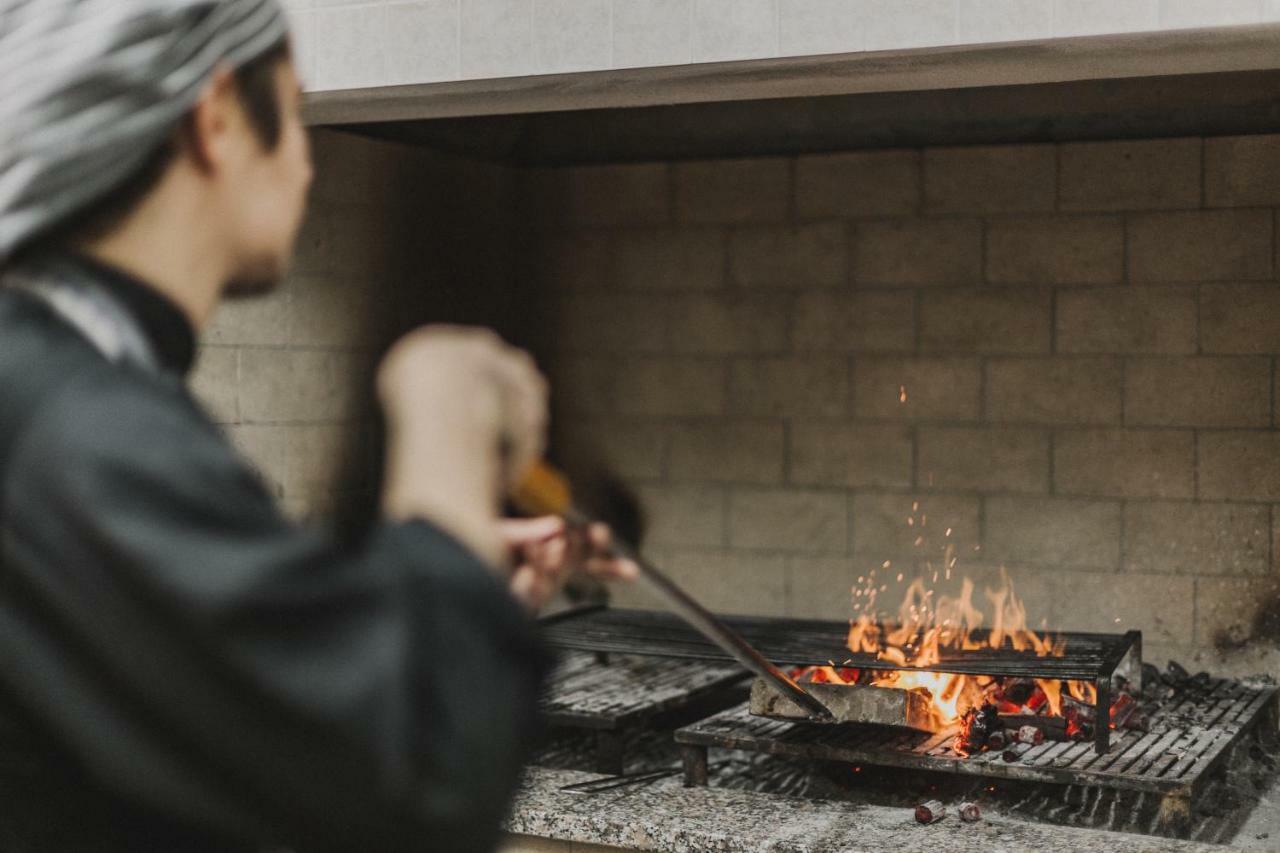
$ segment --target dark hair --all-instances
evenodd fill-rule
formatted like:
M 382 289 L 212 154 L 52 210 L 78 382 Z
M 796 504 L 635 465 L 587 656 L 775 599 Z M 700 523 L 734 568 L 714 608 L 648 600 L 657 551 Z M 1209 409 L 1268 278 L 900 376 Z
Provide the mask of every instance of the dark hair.
M 103 199 L 33 238 L 12 253 L 11 260 L 15 262 L 23 257 L 70 243 L 102 236 L 118 226 L 154 189 L 175 157 L 177 150 L 177 134 L 188 118 L 184 115 L 172 132 L 134 172 Z M 239 98 L 246 111 L 251 129 L 266 151 L 274 150 L 279 144 L 283 127 L 283 117 L 275 80 L 276 64 L 291 55 L 290 41 L 286 38 L 262 54 L 239 67 L 234 73 Z

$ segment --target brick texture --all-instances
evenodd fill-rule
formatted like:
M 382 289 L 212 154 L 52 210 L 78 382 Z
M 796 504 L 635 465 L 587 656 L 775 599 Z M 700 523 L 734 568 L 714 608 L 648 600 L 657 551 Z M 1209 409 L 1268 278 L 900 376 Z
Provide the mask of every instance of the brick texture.
M 1041 424 L 1119 424 L 1123 409 L 1123 369 L 1119 358 L 1072 357 L 1068 358 L 1037 358 L 991 359 L 987 361 L 985 389 L 985 412 L 988 419 L 995 422 L 1017 422 Z
M 1052 294 L 1045 289 L 991 289 L 932 291 L 922 294 L 920 308 L 921 348 L 925 350 L 961 353 L 1018 354 L 1047 353 L 1051 347 Z
M 981 364 L 974 358 L 899 358 L 861 357 L 854 361 L 854 413 L 859 418 L 896 420 L 973 421 L 978 419 L 980 407 Z
M 781 483 L 784 477 L 786 446 L 784 426 L 779 423 L 753 423 L 734 420 L 680 424 L 673 427 L 668 458 L 670 479 L 689 481 L 768 484 Z
M 1205 203 L 1211 207 L 1230 207 L 1275 205 L 1280 204 L 1280 135 L 1265 135 L 1217 138 L 1205 140 Z
M 884 285 L 936 285 L 978 283 L 982 276 L 982 230 L 980 221 L 971 219 L 906 219 L 864 222 L 855 228 L 853 281 L 859 286 Z
M 1116 211 L 1189 208 L 1199 207 L 1201 198 L 1201 142 L 1197 139 L 1071 142 L 1061 146 L 1061 208 L 1065 210 Z
M 1056 158 L 1053 145 L 1029 145 L 1025 146 L 982 146 L 925 150 L 924 165 L 926 211 L 932 213 L 979 213 L 1048 211 L 1054 208 L 1056 200 Z
M 1226 500 L 1280 501 L 1280 432 L 1233 431 L 1203 432 L 1199 437 L 1199 488 L 1201 499 Z
M 1194 435 L 1188 431 L 1094 430 L 1061 430 L 1055 435 L 1054 454 L 1054 487 L 1057 494 L 1101 497 L 1112 496 L 1116 497 L 1191 498 L 1194 494 Z
M 675 166 L 676 184 L 675 207 L 677 221 L 691 223 L 739 223 L 779 221 L 786 217 L 791 206 L 790 163 L 781 157 L 680 163 Z
M 1129 277 L 1136 282 L 1189 282 L 1268 279 L 1273 271 L 1273 224 L 1270 210 L 1244 210 L 1198 211 L 1140 214 L 1131 217 L 1128 228 Z
M 781 490 L 750 490 L 740 489 L 731 494 L 729 512 L 731 545 L 738 548 L 777 549 L 800 552 L 828 552 L 845 553 L 848 548 L 848 501 L 843 493 L 797 489 Z
M 730 381 L 730 397 L 733 411 L 741 415 L 764 416 L 774 415 L 835 416 L 844 414 L 848 407 L 848 391 L 849 379 L 846 364 L 843 360 L 815 356 L 808 358 L 785 358 L 736 361 L 732 366 Z
M 871 151 L 800 156 L 797 167 L 797 213 L 802 218 L 906 215 L 918 212 L 921 197 L 920 154 L 916 151 Z
M 994 497 L 985 501 L 984 558 L 1014 564 L 1029 563 L 1047 566 L 1082 567 L 1112 571 L 1120 566 L 1122 509 L 1118 502 L 1072 500 L 1056 498 L 1039 499 Z
M 1072 290 L 1057 293 L 1056 342 L 1058 351 L 1065 353 L 1117 353 L 1182 354 L 1195 352 L 1197 337 L 1197 293 L 1191 288 L 1152 288 L 1145 287 Z
M 1271 354 L 1280 349 L 1280 287 L 1273 283 L 1259 284 L 1204 285 L 1200 294 L 1200 341 L 1203 352 L 1214 354 Z
M 994 492 L 1047 493 L 1049 485 L 1049 436 L 1044 430 L 995 428 L 929 427 L 919 429 L 919 441 L 917 483 L 922 487 L 949 490 Z
M 987 231 L 986 273 L 990 283 L 1074 284 L 1114 284 L 1124 281 L 1124 222 L 1119 216 L 1085 217 L 1008 218 L 991 221 Z
M 792 346 L 799 352 L 836 352 L 843 353 L 866 352 L 913 352 L 916 344 L 916 298 L 912 292 L 866 291 L 851 294 L 816 291 L 799 295 L 795 304 L 791 338 Z
M 791 426 L 789 447 L 791 481 L 796 484 L 865 487 L 911 487 L 913 441 L 911 432 L 901 427 L 865 425 L 857 426 L 841 422 L 818 422 L 802 421 Z
M 1200 358 L 1134 358 L 1127 363 L 1125 381 L 1125 419 L 1128 424 L 1143 426 L 1265 427 L 1271 424 L 1272 371 L 1270 359 L 1252 357 Z
M 735 229 L 730 241 L 730 276 L 733 283 L 745 287 L 782 287 L 787 288 L 820 287 L 838 287 L 846 284 L 848 277 L 847 257 L 848 253 L 846 229 L 841 222 L 822 222 L 792 227 L 763 226 Z
M 1126 570 L 1134 572 L 1202 575 L 1235 574 L 1263 575 L 1270 571 L 1270 515 L 1268 507 L 1241 504 L 1172 502 L 1131 503 L 1125 508 Z

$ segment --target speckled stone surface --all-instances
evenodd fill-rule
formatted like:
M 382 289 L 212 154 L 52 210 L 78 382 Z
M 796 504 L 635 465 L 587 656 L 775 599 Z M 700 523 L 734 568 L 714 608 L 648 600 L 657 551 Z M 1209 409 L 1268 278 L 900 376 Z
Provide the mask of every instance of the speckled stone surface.
M 685 789 L 677 776 L 645 787 L 632 787 L 590 796 L 560 792 L 560 786 L 599 777 L 590 773 L 532 768 L 527 774 L 507 827 L 510 832 L 552 839 L 668 853 L 880 853 L 885 850 L 960 853 L 1077 853 L 1096 850 L 1102 853 L 1221 853 L 1222 847 L 1160 838 L 1023 822 L 992 815 L 975 824 L 962 824 L 954 814 L 931 826 L 918 825 L 909 809 L 850 804 L 713 788 Z

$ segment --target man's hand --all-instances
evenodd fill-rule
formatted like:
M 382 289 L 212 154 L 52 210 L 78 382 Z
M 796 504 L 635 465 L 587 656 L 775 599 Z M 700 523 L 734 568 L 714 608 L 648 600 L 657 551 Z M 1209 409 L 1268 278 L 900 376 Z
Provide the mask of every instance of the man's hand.
M 386 473 L 381 504 L 390 518 L 427 518 L 456 536 L 496 569 L 503 567 L 504 545 L 498 525 L 501 497 L 544 451 L 547 419 L 547 384 L 528 354 L 507 345 L 489 330 L 433 325 L 408 334 L 393 347 L 378 371 L 377 384 L 388 427 Z
M 530 610 L 535 612 L 547 603 L 573 571 L 581 571 L 604 580 L 632 580 L 639 576 L 638 567 L 631 561 L 610 557 L 611 534 L 607 526 L 595 523 L 587 530 L 569 528 L 563 519 L 555 516 L 534 519 L 506 519 L 499 523 L 502 537 L 513 557 L 514 569 L 510 584 L 511 593 Z

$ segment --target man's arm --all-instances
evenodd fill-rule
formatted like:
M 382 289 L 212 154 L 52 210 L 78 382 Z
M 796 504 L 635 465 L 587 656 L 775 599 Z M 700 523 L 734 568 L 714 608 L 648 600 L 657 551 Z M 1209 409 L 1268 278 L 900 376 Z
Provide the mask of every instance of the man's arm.
M 127 798 L 231 835 L 322 849 L 421 850 L 426 842 L 457 853 L 489 849 L 532 733 L 534 699 L 547 662 L 529 623 L 495 572 L 451 534 L 412 516 L 379 525 L 359 550 L 346 551 L 285 521 L 259 483 L 195 407 L 140 383 L 124 385 L 87 379 L 70 383 L 42 408 L 18 442 L 4 487 L 4 558 L 8 586 L 0 601 L 0 677 L 100 784 Z

